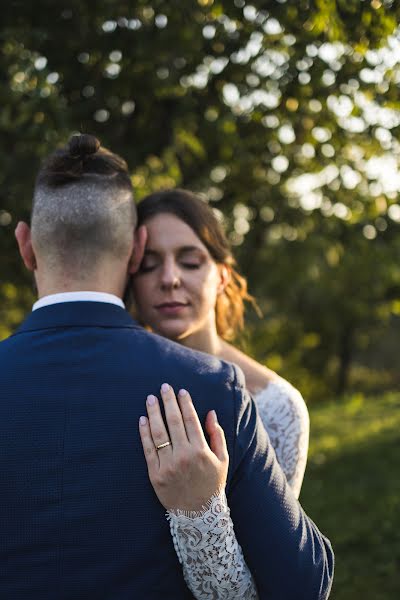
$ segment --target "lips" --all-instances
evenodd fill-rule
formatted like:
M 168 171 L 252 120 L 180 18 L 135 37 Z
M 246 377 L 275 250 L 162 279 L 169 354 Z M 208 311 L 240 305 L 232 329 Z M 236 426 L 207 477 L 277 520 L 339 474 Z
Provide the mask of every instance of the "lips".
M 165 315 L 171 315 L 173 316 L 178 314 L 185 309 L 188 305 L 188 303 L 176 302 L 165 302 L 155 306 L 156 309 L 160 312 Z

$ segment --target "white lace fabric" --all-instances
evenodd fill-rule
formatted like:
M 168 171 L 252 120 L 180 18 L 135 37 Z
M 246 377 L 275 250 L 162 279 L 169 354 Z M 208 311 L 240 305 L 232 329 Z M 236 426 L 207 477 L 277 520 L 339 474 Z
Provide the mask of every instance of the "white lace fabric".
M 244 559 L 242 551 L 235 535 L 225 492 L 221 491 L 214 494 L 202 511 L 196 512 L 189 512 L 177 510 L 167 512 L 174 545 L 178 558 L 183 568 L 183 573 L 186 583 L 194 596 L 198 600 L 229 600 L 234 599 L 257 600 L 258 596 L 253 579 Z
M 299 391 L 282 378 L 269 383 L 267 387 L 253 396 L 257 405 L 260 416 L 275 451 L 276 457 L 296 498 L 299 497 L 307 461 L 309 437 L 309 417 L 306 405 Z

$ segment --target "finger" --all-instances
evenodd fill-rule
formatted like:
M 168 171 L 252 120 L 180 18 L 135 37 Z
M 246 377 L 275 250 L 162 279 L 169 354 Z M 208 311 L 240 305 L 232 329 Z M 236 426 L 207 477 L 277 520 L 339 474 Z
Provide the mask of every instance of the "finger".
M 207 414 L 206 421 L 206 430 L 209 436 L 210 440 L 210 447 L 212 451 L 217 457 L 221 461 L 226 462 L 229 458 L 224 431 L 218 422 L 216 412 L 213 410 Z
M 187 444 L 188 440 L 180 408 L 177 401 L 174 391 L 171 386 L 164 382 L 161 387 L 161 394 L 164 406 L 167 423 L 171 442 L 175 450 Z
M 153 441 L 150 430 L 149 422 L 147 418 L 142 415 L 139 420 L 139 431 L 144 453 L 150 478 L 159 468 L 159 459 L 158 454 Z
M 201 424 L 189 393 L 187 390 L 181 389 L 178 394 L 179 405 L 183 419 L 183 421 L 187 436 L 191 444 L 204 445 L 206 442 Z
M 146 403 L 151 435 L 151 436 L 157 451 L 157 446 L 170 441 L 169 435 L 166 428 L 160 409 L 159 403 L 157 397 L 153 395 L 148 395 Z M 172 451 L 172 446 L 169 445 L 158 450 L 158 457 L 160 461 L 162 456 L 168 456 Z

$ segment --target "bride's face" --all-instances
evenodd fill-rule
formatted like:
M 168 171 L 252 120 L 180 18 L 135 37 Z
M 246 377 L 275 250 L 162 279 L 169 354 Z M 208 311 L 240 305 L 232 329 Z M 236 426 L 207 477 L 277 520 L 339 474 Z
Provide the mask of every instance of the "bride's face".
M 174 340 L 182 340 L 189 335 L 215 327 L 215 307 L 218 293 L 223 290 L 223 285 L 220 267 L 216 264 L 205 246 L 192 229 L 184 222 L 174 215 L 164 213 L 153 216 L 145 223 L 148 235 L 144 257 L 139 270 L 133 280 L 134 295 L 140 320 L 151 327 L 156 333 Z

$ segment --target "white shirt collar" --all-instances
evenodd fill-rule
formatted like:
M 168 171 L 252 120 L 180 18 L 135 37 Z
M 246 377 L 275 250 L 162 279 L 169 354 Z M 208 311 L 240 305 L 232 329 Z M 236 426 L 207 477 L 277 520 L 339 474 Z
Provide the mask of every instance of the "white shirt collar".
M 55 304 L 67 302 L 85 301 L 109 303 L 116 305 L 122 308 L 125 308 L 123 301 L 115 295 L 107 293 L 90 291 L 78 291 L 76 292 L 67 292 L 48 295 L 43 297 L 34 303 L 32 310 L 33 311 L 43 307 Z

